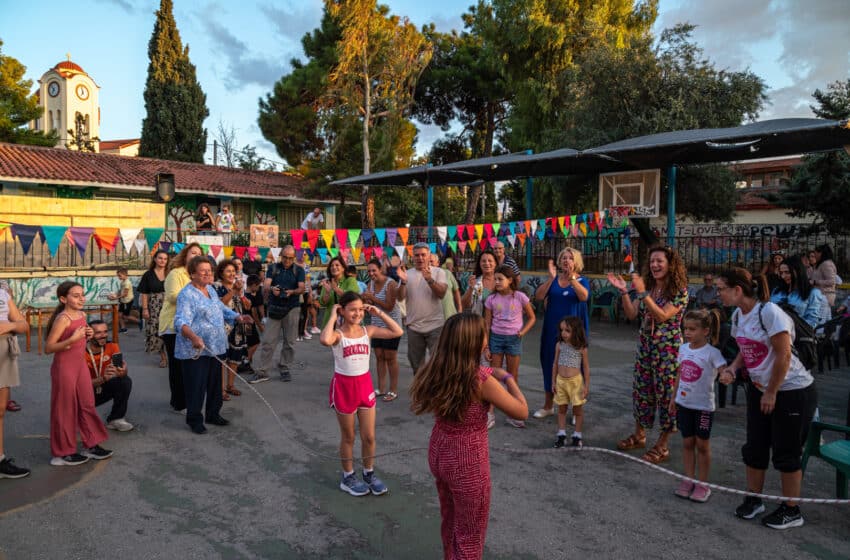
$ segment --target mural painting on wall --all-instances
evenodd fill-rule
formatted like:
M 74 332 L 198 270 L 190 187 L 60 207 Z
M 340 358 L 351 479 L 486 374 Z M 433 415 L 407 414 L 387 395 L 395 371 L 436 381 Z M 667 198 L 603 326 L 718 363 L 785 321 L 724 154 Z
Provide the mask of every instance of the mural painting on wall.
M 167 218 L 166 229 L 170 232 L 176 232 L 175 241 L 182 242 L 183 231 L 193 231 L 195 228 L 195 222 L 194 218 L 196 210 L 196 201 L 192 198 L 177 197 L 171 202 L 167 204 Z
M 22 308 L 28 305 L 45 305 L 58 303 L 56 297 L 56 288 L 62 281 L 73 280 L 83 285 L 86 302 L 106 302 L 109 295 L 118 291 L 119 285 L 117 278 L 111 276 L 85 277 L 75 276 L 73 277 L 51 277 L 18 279 L 14 278 L 6 280 L 18 306 Z M 140 277 L 130 277 L 135 288 L 140 280 Z
M 265 224 L 255 224 L 250 225 L 250 245 L 253 247 L 278 247 L 278 235 L 279 229 L 277 225 Z
M 278 224 L 276 215 L 275 214 L 264 209 L 256 209 L 254 212 L 254 217 L 253 224 L 270 225 L 276 225 Z

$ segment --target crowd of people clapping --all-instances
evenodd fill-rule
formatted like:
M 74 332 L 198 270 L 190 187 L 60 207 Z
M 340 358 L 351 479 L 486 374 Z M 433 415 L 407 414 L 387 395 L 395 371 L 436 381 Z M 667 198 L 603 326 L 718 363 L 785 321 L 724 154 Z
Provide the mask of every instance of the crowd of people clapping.
M 436 481 L 443 515 L 442 539 L 447 555 L 480 557 L 486 529 L 490 487 L 487 431 L 496 425 L 496 410 L 502 410 L 509 425 L 523 429 L 529 410 L 518 381 L 524 338 L 536 323 L 535 302 L 544 309 L 539 353 L 545 398 L 533 415 L 538 421 L 557 414 L 554 447 L 584 446 L 585 410 L 590 394 L 589 316 L 590 280 L 584 275 L 581 251 L 567 247 L 549 262 L 546 280 L 530 295 L 520 289 L 520 270 L 501 244 L 480 253 L 464 290 L 449 256 L 441 263 L 424 242 L 413 246 L 410 269 L 398 259 L 372 259 L 367 265 L 368 280 L 360 283 L 342 256 L 332 258 L 319 276 L 292 246 L 284 247 L 276 264 L 227 258 L 217 263 L 203 255 L 199 243 L 188 243 L 173 257 L 156 250 L 140 283 L 140 322 L 145 332 L 145 351 L 160 356 L 159 367 L 168 368 L 171 411 L 182 415 L 193 434 L 206 434 L 208 425 L 228 426 L 221 413 L 223 401 L 241 395 L 234 376 L 237 372 L 253 384 L 269 381 L 277 346 L 281 346 L 276 372 L 281 381 L 292 382 L 298 343 L 319 334 L 319 343 L 332 349 L 335 364 L 327 401 L 336 414 L 340 431 L 341 490 L 355 496 L 387 493 L 388 487 L 374 472 L 376 400 L 391 402 L 399 398 L 399 344 L 404 333 L 414 380 L 410 390 L 414 414 L 432 413 L 436 418 L 429 449 L 429 465 Z M 670 439 L 677 427 L 683 438 L 684 473 L 701 483 L 682 482 L 674 494 L 700 503 L 709 500 L 710 435 L 714 417 L 714 385 L 747 377 L 747 437 L 742 450 L 748 491 L 761 493 L 771 455 L 786 497 L 800 496 L 800 454 L 817 402 L 814 379 L 793 350 L 794 330 L 791 311 L 815 328 L 830 319 L 837 281 L 829 247 L 818 247 L 812 259 L 776 254 L 759 276 L 737 267 L 704 277 L 704 285 L 690 300 L 685 264 L 674 249 L 657 245 L 649 249 L 643 274 L 607 274 L 608 283 L 620 292 L 622 310 L 639 328 L 632 389 L 633 429 L 616 446 L 621 450 L 645 449 L 657 415 L 660 432 L 642 459 L 655 464 L 669 460 Z M 132 383 L 119 346 L 107 341 L 107 326 L 100 321 L 85 322 L 83 286 L 65 281 L 56 289 L 59 303 L 48 324 L 45 352 L 54 355 L 51 370 L 50 464 L 60 467 L 109 458 L 107 429 L 129 431 L 134 427 L 126 418 Z M 3 454 L 2 426 L 10 391 L 19 381 L 13 340 L 29 327 L 6 289 L 0 294 L 0 477 L 15 478 L 29 473 Z M 768 527 L 785 528 L 803 524 L 799 507 L 790 500 L 762 520 Z M 749 520 L 765 510 L 760 500 L 748 496 L 735 514 Z M 731 359 L 724 358 L 719 348 L 723 323 L 740 351 Z M 353 450 L 358 423 L 364 461 L 362 476 L 354 472 Z M 197 224 L 213 227 L 217 220 L 201 208 Z M 114 404 L 104 423 L 95 407 L 110 401 Z M 568 438 L 567 417 L 571 406 L 575 428 Z M 371 376 L 371 354 L 375 354 L 377 391 Z M 120 270 L 121 289 L 115 297 L 127 298 Z

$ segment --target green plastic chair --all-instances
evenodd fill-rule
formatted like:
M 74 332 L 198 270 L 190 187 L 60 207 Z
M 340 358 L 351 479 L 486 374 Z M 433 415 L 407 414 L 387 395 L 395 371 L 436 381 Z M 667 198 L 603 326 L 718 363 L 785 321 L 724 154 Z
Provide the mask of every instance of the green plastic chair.
M 607 311 L 609 319 L 617 324 L 619 320 L 617 306 L 620 294 L 616 288 L 610 286 L 601 289 L 591 294 L 590 310 L 589 311 L 592 318 L 595 309 L 600 309 L 603 313 Z
M 821 444 L 821 434 L 825 431 L 844 433 L 846 437 L 850 437 L 850 426 L 842 426 L 813 421 L 807 440 L 801 466 L 804 473 L 809 457 L 818 457 L 836 468 L 836 494 L 839 499 L 848 499 L 848 478 L 850 478 L 850 439 L 841 439 L 825 444 Z

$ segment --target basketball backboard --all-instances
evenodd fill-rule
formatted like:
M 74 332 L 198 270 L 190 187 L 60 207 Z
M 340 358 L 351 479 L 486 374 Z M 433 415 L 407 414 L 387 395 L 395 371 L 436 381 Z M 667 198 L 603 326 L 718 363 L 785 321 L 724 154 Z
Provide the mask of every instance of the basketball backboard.
M 627 209 L 630 216 L 650 217 L 658 217 L 660 201 L 660 169 L 645 170 L 599 174 L 599 211 L 614 208 Z

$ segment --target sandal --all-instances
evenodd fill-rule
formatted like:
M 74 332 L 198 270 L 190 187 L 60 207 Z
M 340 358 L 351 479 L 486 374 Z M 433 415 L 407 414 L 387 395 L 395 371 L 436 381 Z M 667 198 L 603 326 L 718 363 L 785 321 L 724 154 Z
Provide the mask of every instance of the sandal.
M 619 441 L 617 445 L 618 449 L 623 450 L 630 450 L 634 449 L 645 448 L 646 444 L 646 437 L 639 438 L 635 434 L 631 434 L 625 439 Z
M 10 399 L 7 403 L 6 408 L 7 411 L 15 412 L 20 411 L 22 407 L 15 401 Z
M 668 460 L 669 458 L 670 452 L 668 448 L 661 448 L 656 445 L 651 448 L 647 453 L 643 455 L 642 460 L 646 461 L 653 464 L 659 464 Z
M 231 399 L 230 395 L 225 391 L 222 394 L 222 400 L 225 401 L 230 401 Z
M 225 391 L 229 394 L 235 396 L 241 396 L 241 391 L 240 391 L 232 386 L 232 385 L 227 387 Z
M 166 368 L 168 364 L 167 365 L 167 360 L 161 360 L 158 367 L 161 368 Z
M 385 394 L 384 395 L 382 399 L 385 402 L 390 402 L 398 398 L 398 394 L 392 391 L 390 391 Z

